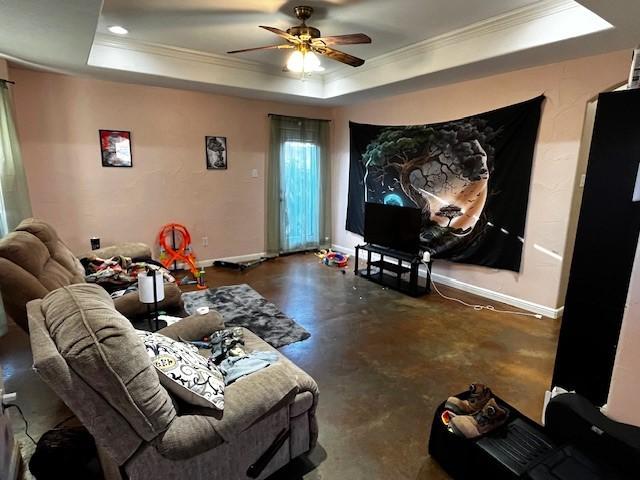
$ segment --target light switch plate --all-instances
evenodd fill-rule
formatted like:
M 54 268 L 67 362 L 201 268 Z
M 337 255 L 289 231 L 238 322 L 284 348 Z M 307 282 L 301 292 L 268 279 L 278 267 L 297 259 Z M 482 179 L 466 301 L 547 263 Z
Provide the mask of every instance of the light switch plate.
M 251 172 L 251 175 L 253 178 L 257 178 L 258 176 L 258 171 L 257 169 L 253 169 Z

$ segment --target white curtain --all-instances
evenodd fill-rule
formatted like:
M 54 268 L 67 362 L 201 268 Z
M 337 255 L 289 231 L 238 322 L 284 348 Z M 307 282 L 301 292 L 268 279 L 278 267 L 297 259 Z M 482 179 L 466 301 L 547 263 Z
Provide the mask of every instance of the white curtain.
M 10 96 L 7 83 L 0 79 L 0 237 L 3 237 L 14 229 L 22 220 L 31 216 L 31 208 L 25 173 L 22 162 L 16 129 L 13 119 Z M 0 302 L 0 336 L 6 332 L 6 318 L 4 310 Z

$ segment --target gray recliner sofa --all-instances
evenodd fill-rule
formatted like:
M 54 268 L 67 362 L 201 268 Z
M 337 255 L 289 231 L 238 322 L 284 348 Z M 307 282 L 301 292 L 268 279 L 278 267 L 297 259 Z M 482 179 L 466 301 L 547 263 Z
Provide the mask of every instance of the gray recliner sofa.
M 6 313 L 22 328 L 27 330 L 26 304 L 32 300 L 43 297 L 49 292 L 63 286 L 85 282 L 84 269 L 80 262 L 60 238 L 52 226 L 39 219 L 30 218 L 21 222 L 14 231 L 0 239 L 0 291 Z M 151 249 L 143 243 L 128 242 L 93 251 L 93 255 L 104 258 L 120 255 L 130 257 L 151 257 Z M 139 301 L 137 292 L 131 292 L 115 299 L 116 308 L 129 319 L 146 313 L 146 306 Z M 181 310 L 183 305 L 179 287 L 174 283 L 165 283 L 165 299 L 159 304 L 159 308 Z
M 58 289 L 27 305 L 34 369 L 75 414 L 95 438 L 105 467 L 117 465 L 115 470 L 131 479 L 186 479 L 231 480 L 249 478 L 246 472 L 268 449 L 283 430 L 289 430 L 289 437 L 270 460 L 257 478 L 265 478 L 294 458 L 311 450 L 316 443 L 318 433 L 315 413 L 318 400 L 318 389 L 314 380 L 282 355 L 275 363 L 226 387 L 224 412 L 187 405 L 173 398 L 161 384 L 142 343 L 128 320 L 116 311 L 108 294 L 97 285 L 79 284 Z M 189 317 L 159 332 L 172 338 L 190 340 L 201 339 L 224 325 L 218 314 Z M 277 351 L 249 331 L 244 329 L 246 350 Z

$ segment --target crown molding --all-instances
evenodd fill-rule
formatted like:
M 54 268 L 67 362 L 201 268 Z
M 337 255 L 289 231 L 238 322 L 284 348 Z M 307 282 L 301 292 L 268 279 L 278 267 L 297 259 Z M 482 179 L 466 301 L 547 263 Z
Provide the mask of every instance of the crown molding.
M 545 0 L 540 2 L 527 6 L 478 22 L 466 26 L 429 39 L 406 46 L 369 59 L 363 66 L 356 69 L 347 67 L 340 67 L 324 74 L 325 83 L 347 78 L 369 70 L 412 58 L 422 58 L 430 52 L 451 45 L 490 34 L 499 32 L 540 19 L 570 10 L 583 8 L 573 0 Z
M 252 91 L 275 95 L 283 95 L 321 100 L 325 82 L 318 75 L 301 82 L 298 76 L 292 73 L 282 72 L 278 67 L 227 55 L 223 55 L 104 34 L 97 34 L 87 64 L 91 67 L 148 76 L 170 79 L 183 82 L 191 82 L 195 85 L 207 85 L 211 88 L 229 88 L 243 92 Z
M 293 74 L 287 74 L 277 67 L 270 65 L 227 55 L 216 54 L 207 52 L 134 39 L 119 36 L 104 34 L 96 34 L 94 45 L 131 51 L 153 55 L 157 55 L 182 60 L 207 64 L 219 67 L 229 68 L 257 73 L 268 74 L 286 78 L 292 78 Z

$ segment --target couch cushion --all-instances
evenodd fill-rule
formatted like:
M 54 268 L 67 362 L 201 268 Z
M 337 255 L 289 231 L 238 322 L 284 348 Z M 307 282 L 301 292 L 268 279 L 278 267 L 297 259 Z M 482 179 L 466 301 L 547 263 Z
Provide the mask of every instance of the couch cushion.
M 22 221 L 15 229 L 15 231 L 23 231 L 29 233 L 39 239 L 52 254 L 55 250 L 59 239 L 55 229 L 45 222 L 35 218 L 29 218 Z
M 214 410 L 186 405 L 182 406 L 179 416 L 170 429 L 175 430 L 176 424 L 182 424 L 188 416 L 201 416 L 209 422 L 213 430 L 226 441 L 232 441 L 243 431 L 260 418 L 282 405 L 292 403 L 296 395 L 305 392 L 311 392 L 313 399 L 312 406 L 314 410 L 317 403 L 318 389 L 316 383 L 312 378 L 279 352 L 247 329 L 242 328 L 246 351 L 264 351 L 273 352 L 278 355 L 278 361 L 267 367 L 251 374 L 225 387 L 225 405 L 224 416 Z M 200 352 L 206 355 L 211 352 L 203 350 Z
M 37 276 L 32 272 L 42 273 L 45 264 L 50 257 L 46 248 L 37 238 L 26 232 L 13 232 L 0 239 L 0 286 L 5 312 L 22 328 L 27 330 L 26 303 L 36 298 L 41 298 L 48 293 L 49 289 L 44 286 Z
M 0 240 L 0 258 L 5 259 L 0 276 L 0 287 L 9 314 L 17 322 L 23 324 L 26 320 L 26 302 L 36 298 L 41 298 L 48 292 L 60 287 L 76 283 L 84 283 L 84 276 L 74 263 L 79 261 L 68 258 L 73 256 L 69 250 L 57 238 L 54 231 L 45 228 L 33 218 L 22 222 L 16 231 L 10 233 Z M 60 247 L 55 249 L 52 242 L 59 243 Z M 52 247 L 54 255 L 50 252 Z
M 108 454 L 119 465 L 124 464 L 138 449 L 143 442 L 142 438 L 133 430 L 130 423 L 107 403 L 94 389 L 89 387 L 69 366 L 59 353 L 51 338 L 45 325 L 45 319 L 41 309 L 42 299 L 37 299 L 28 303 L 29 334 L 33 359 L 33 369 L 38 375 L 73 412 L 94 437 L 97 444 L 106 450 Z
M 158 333 L 138 330 L 137 333 L 143 341 L 148 354 L 160 377 L 161 384 L 169 391 L 182 400 L 193 405 L 224 410 L 224 394 L 225 384 L 223 376 L 216 366 L 198 353 L 198 349 L 193 345 L 177 341 Z
M 50 260 L 50 255 L 44 244 L 36 237 L 26 232 L 17 231 L 7 234 L 0 242 L 0 257 L 6 258 L 37 278 L 42 274 L 45 264 Z
M 209 337 L 214 332 L 225 328 L 224 320 L 220 314 L 214 310 L 210 310 L 207 314 L 198 314 L 187 317 L 158 331 L 160 333 L 175 340 L 198 341 L 202 341 L 205 337 Z M 208 351 L 208 357 L 211 351 Z
M 16 227 L 15 231 L 20 231 L 27 232 L 34 236 L 42 242 L 49 252 L 52 259 L 70 273 L 70 279 L 65 285 L 84 282 L 84 268 L 78 259 L 58 236 L 54 228 L 44 221 L 34 218 L 29 218 L 24 220 Z
M 90 251 L 80 256 L 80 258 L 97 258 L 107 259 L 116 256 L 123 256 L 135 259 L 141 258 L 146 259 L 152 257 L 152 253 L 150 248 L 147 244 L 138 242 L 124 242 L 113 245 Z
M 45 319 L 45 325 L 57 349 L 73 371 L 78 375 L 128 421 L 134 430 L 144 439 L 148 441 L 167 428 L 176 414 L 171 398 L 165 389 L 161 386 L 155 369 L 151 363 L 144 346 L 129 321 L 114 309 L 113 302 L 104 289 L 96 285 L 78 284 L 52 291 L 42 300 L 41 309 Z

